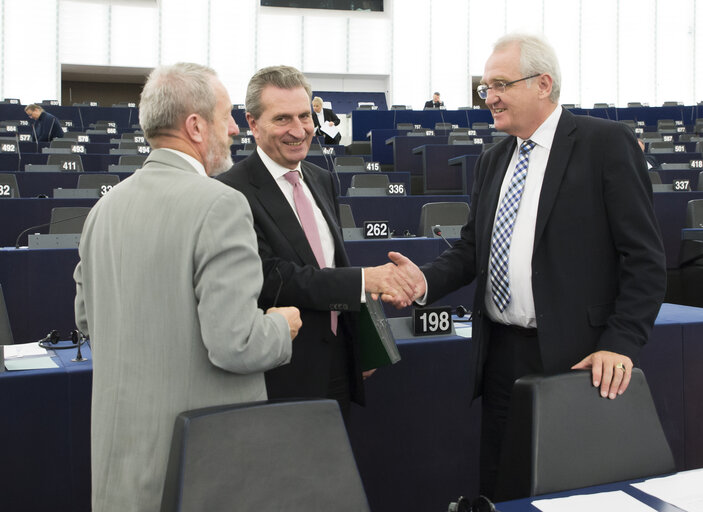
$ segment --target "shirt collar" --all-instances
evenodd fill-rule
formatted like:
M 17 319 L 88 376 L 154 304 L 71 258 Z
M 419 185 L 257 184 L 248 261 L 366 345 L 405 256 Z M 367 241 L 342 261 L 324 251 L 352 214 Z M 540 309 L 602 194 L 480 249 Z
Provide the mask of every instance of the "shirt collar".
M 263 150 L 261 147 L 257 146 L 256 150 L 262 161 L 267 169 L 275 180 L 283 177 L 284 175 L 292 170 L 297 170 L 300 176 L 300 180 L 303 181 L 303 176 L 301 170 L 300 162 L 299 161 L 295 169 L 289 169 L 282 166 L 269 157 Z
M 184 159 L 194 167 L 198 174 L 203 175 L 201 176 L 207 177 L 205 169 L 202 163 L 190 155 L 180 151 L 170 148 L 160 148 L 165 150 L 176 154 Z
M 556 131 L 557 127 L 562 111 L 562 107 L 558 105 L 554 110 L 529 138 L 531 140 L 537 145 L 551 151 L 551 147 Z M 524 139 L 517 137 L 518 147 L 521 145 Z

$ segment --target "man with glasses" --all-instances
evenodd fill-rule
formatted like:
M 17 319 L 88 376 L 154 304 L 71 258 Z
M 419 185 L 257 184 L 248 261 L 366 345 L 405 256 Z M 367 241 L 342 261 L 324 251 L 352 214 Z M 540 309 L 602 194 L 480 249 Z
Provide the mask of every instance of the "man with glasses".
M 554 50 L 540 37 L 510 34 L 498 40 L 486 64 L 479 92 L 493 116 L 496 129 L 512 135 L 480 155 L 476 165 L 470 217 L 455 245 L 421 270 L 399 253 L 389 254 L 414 284 L 418 303 L 431 303 L 477 278 L 473 333 L 478 349 L 475 396 L 482 394 L 481 493 L 495 499 L 494 487 L 513 383 L 517 378 L 532 373 L 557 373 L 577 369 L 591 369 L 593 383 L 604 397 L 613 399 L 627 390 L 635 357 L 647 340 L 664 295 L 666 283 L 664 251 L 652 205 L 652 192 L 644 158 L 630 129 L 615 122 L 573 114 L 559 106 L 560 71 Z

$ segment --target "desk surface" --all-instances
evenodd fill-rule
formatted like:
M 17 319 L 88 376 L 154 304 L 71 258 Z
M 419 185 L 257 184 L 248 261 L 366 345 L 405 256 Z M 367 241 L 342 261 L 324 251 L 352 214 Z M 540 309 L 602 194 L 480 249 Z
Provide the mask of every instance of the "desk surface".
M 659 512 L 682 512 L 682 509 L 661 500 L 634 487 L 630 484 L 642 482 L 647 478 L 620 482 L 585 488 L 538 496 L 498 503 L 496 505 L 497 510 L 501 512 L 540 512 L 539 508 L 532 504 L 536 500 L 560 498 L 574 496 L 595 494 L 616 491 L 621 491 Z
M 451 337 L 398 340 L 402 360 L 391 367 L 381 368 L 365 382 L 367 407 L 352 406 L 349 434 L 372 510 L 395 512 L 414 510 L 440 511 L 460 495 L 475 496 L 478 492 L 478 447 L 480 404 L 471 402 L 475 344 L 465 338 Z M 80 512 L 89 510 L 89 428 L 92 363 L 69 363 L 76 350 L 67 350 L 59 354 L 63 367 L 51 370 L 7 373 L 0 375 L 0 408 L 13 414 L 0 414 L 0 433 L 15 442 L 3 446 L 0 478 L 3 483 L 3 510 L 50 510 Z M 665 304 L 644 353 L 650 353 L 642 362 L 659 414 L 665 416 L 665 431 L 679 446 L 678 451 L 703 453 L 703 448 L 684 443 L 683 431 L 702 432 L 703 418 L 687 414 L 683 403 L 685 390 L 695 406 L 701 403 L 701 386 L 689 385 L 681 375 L 700 374 L 703 354 L 687 350 L 694 346 L 703 348 L 703 309 Z

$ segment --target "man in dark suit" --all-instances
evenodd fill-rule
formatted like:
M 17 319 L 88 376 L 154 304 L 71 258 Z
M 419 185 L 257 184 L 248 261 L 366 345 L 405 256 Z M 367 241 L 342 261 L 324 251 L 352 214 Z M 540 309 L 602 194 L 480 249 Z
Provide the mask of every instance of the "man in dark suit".
M 341 133 L 336 133 L 334 137 L 331 137 L 327 132 L 322 130 L 320 126 L 327 125 L 328 127 L 340 125 L 340 120 L 331 109 L 323 108 L 323 100 L 319 97 L 315 97 L 312 101 L 313 113 L 312 118 L 315 128 L 315 133 L 319 136 L 324 135 L 324 144 L 338 144 L 341 139 Z
M 217 179 L 241 191 L 248 199 L 253 215 L 264 276 L 264 284 L 259 301 L 259 305 L 282 303 L 294 305 L 300 309 L 303 324 L 296 342 L 290 364 L 265 374 L 269 398 L 292 397 L 325 397 L 337 399 L 344 413 L 348 411 L 350 400 L 363 403 L 362 374 L 359 361 L 359 347 L 355 335 L 357 314 L 367 291 L 373 294 L 388 293 L 403 304 L 411 304 L 413 291 L 400 277 L 394 264 L 364 269 L 349 267 L 338 219 L 338 205 L 331 173 L 304 160 L 315 132 L 310 107 L 311 91 L 306 79 L 297 69 L 285 65 L 261 69 L 250 79 L 246 96 L 246 117 L 257 143 L 257 151 Z
M 25 107 L 26 114 L 33 120 L 32 123 L 34 134 L 34 138 L 36 142 L 47 142 L 57 138 L 62 138 L 64 133 L 59 121 L 55 116 L 45 111 L 40 105 L 34 104 L 30 104 Z
M 433 99 L 426 102 L 424 106 L 424 109 L 433 109 L 442 108 L 444 107 L 444 103 L 440 98 L 440 93 L 438 92 L 434 92 L 433 97 Z
M 430 303 L 477 278 L 473 333 L 478 348 L 475 395 L 482 394 L 481 493 L 492 497 L 513 382 L 528 373 L 556 373 L 576 369 L 591 369 L 593 383 L 604 397 L 614 399 L 628 388 L 633 364 L 641 347 L 646 343 L 665 292 L 666 281 L 664 251 L 652 205 L 652 192 L 643 156 L 630 129 L 615 122 L 572 114 L 558 105 L 561 78 L 554 50 L 539 37 L 511 35 L 500 38 L 487 62 L 478 92 L 492 112 L 496 129 L 513 135 L 483 153 L 476 164 L 470 217 L 455 245 L 421 270 L 397 252 L 390 255 L 414 282 L 421 302 Z

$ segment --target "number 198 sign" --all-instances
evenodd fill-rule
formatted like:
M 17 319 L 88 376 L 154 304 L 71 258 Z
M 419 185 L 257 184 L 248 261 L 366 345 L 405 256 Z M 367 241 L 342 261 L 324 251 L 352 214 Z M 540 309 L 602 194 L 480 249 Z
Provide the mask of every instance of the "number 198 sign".
M 413 311 L 413 332 L 415 336 L 437 335 L 452 334 L 452 329 L 451 308 L 448 306 L 444 307 L 422 308 L 415 308 Z

